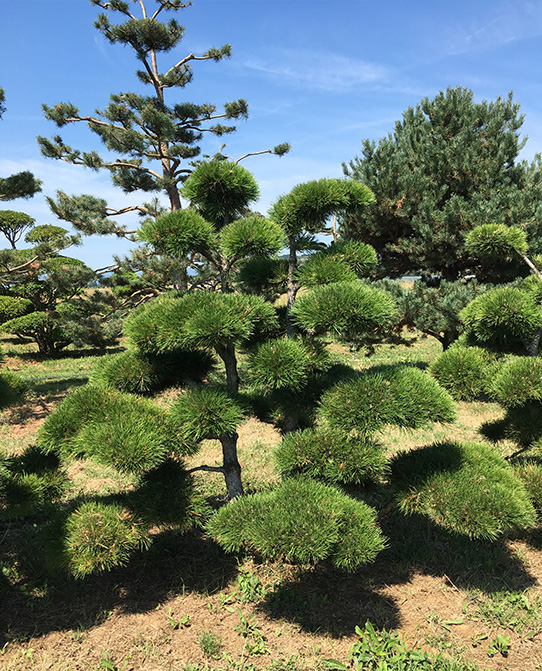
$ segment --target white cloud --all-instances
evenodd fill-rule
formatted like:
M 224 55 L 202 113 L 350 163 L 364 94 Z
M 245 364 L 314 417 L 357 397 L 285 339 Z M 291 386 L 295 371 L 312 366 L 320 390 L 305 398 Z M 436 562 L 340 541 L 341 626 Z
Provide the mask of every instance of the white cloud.
M 382 65 L 331 53 L 300 50 L 284 49 L 276 52 L 267 54 L 267 58 L 251 59 L 245 61 L 244 66 L 250 69 L 273 76 L 292 83 L 303 83 L 310 87 L 330 91 L 344 91 L 363 84 L 372 84 L 386 80 L 390 74 L 389 69 Z

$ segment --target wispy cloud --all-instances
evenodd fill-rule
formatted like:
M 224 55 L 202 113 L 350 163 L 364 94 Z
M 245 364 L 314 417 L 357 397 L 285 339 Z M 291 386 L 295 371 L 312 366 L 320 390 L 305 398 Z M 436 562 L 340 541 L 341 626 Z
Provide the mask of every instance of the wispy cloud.
M 450 32 L 450 39 L 444 48 L 448 55 L 455 55 L 498 48 L 512 43 L 542 35 L 542 2 L 522 2 L 518 0 L 494 5 L 494 15 L 487 16 L 484 21 L 478 23 L 472 22 L 458 22 Z
M 381 64 L 369 62 L 336 54 L 318 51 L 285 49 L 267 53 L 265 57 L 249 59 L 244 62 L 245 67 L 283 80 L 292 84 L 304 84 L 309 87 L 328 91 L 345 91 L 363 84 L 372 84 L 386 80 L 390 75 L 389 69 Z

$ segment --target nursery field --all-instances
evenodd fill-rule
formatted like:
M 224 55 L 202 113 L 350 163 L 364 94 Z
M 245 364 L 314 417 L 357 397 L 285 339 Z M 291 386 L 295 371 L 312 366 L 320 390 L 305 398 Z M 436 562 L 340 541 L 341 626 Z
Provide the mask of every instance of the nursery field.
M 263 563 L 226 554 L 200 531 L 187 534 L 155 530 L 155 541 L 149 551 L 135 556 L 126 567 L 78 580 L 45 570 L 39 536 L 40 519 L 0 521 L 0 670 L 5 671 L 209 671 L 230 670 L 293 671 L 336 669 L 429 669 L 440 654 L 443 660 L 437 668 L 449 671 L 484 669 L 542 670 L 542 530 L 534 529 L 496 541 L 471 540 L 445 531 L 421 516 L 406 517 L 382 500 L 382 492 L 375 488 L 380 525 L 389 545 L 372 563 L 353 573 L 344 573 L 325 563 L 309 569 L 281 563 Z M 0 452 L 14 456 L 33 444 L 38 426 L 70 390 L 83 384 L 101 355 L 90 350 L 65 352 L 57 359 L 41 360 L 31 346 L 3 338 L 4 366 L 28 379 L 32 387 L 23 405 L 8 408 L 0 416 Z M 389 455 L 441 441 L 484 441 L 479 427 L 500 419 L 504 409 L 489 401 L 459 402 L 456 421 L 415 430 L 386 426 L 379 437 Z M 281 436 L 272 426 L 248 418 L 239 431 L 239 458 L 247 491 L 264 490 L 279 479 L 271 455 Z M 359 368 L 406 363 L 424 368 L 442 351 L 437 340 L 407 331 L 397 342 L 377 345 L 374 350 L 352 353 L 334 342 L 328 346 L 337 359 Z M 73 461 L 69 466 L 72 498 L 90 493 L 107 494 L 126 489 L 128 476 L 87 461 Z M 397 652 L 395 666 L 378 666 L 363 660 L 378 659 L 398 635 L 405 643 Z M 209 498 L 224 495 L 223 478 L 206 473 L 200 482 Z M 209 440 L 196 457 L 198 462 L 218 463 L 218 446 Z M 505 457 L 514 451 L 514 445 L 504 440 L 491 445 Z M 180 392 L 168 390 L 159 401 L 166 405 Z M 407 649 L 421 650 L 417 663 Z

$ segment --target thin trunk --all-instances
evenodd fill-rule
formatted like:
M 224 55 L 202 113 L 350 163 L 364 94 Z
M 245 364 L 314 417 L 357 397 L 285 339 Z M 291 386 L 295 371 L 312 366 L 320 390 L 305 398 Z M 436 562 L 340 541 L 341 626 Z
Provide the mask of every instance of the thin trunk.
M 227 491 L 227 498 L 231 499 L 244 494 L 244 491 L 241 479 L 241 468 L 237 456 L 237 447 L 238 433 L 229 435 L 225 435 L 220 438 L 223 455 L 223 469 Z
M 291 413 L 293 414 L 286 414 L 281 429 L 281 433 L 284 435 L 290 432 L 297 430 L 299 427 L 299 415 Z
M 542 335 L 542 329 L 540 329 L 532 336 L 531 340 L 526 343 L 526 347 L 529 357 L 537 357 L 539 348 Z
M 290 236 L 288 241 L 289 243 L 289 263 L 288 270 L 287 293 L 287 307 L 286 314 L 287 336 L 291 338 L 294 334 L 294 327 L 290 316 L 291 308 L 294 302 L 299 287 L 295 279 L 295 274 L 297 267 L 297 260 L 295 242 L 295 237 Z
M 226 372 L 226 381 L 228 390 L 234 393 L 237 393 L 239 388 L 239 376 L 237 368 L 237 361 L 235 351 L 235 347 L 232 343 L 227 345 L 218 347 L 215 349 L 224 363 Z

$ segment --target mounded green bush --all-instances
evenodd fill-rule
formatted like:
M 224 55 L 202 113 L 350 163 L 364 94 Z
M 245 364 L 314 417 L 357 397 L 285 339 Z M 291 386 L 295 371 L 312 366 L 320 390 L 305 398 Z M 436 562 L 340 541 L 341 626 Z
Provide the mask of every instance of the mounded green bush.
M 537 463 L 527 463 L 529 462 L 514 465 L 514 470 L 516 474 L 522 482 L 529 496 L 539 515 L 542 513 L 542 465 Z
M 220 234 L 220 246 L 224 255 L 230 259 L 241 259 L 248 256 L 264 257 L 271 254 L 276 254 L 285 246 L 286 238 L 284 231 L 278 224 L 264 217 L 258 216 L 251 216 L 239 219 L 223 227 Z
M 217 245 L 216 232 L 212 224 L 205 220 L 195 209 L 189 209 L 176 210 L 160 216 L 155 219 L 147 219 L 138 232 L 138 239 L 150 243 L 159 254 L 166 254 L 174 258 L 184 258 L 189 251 L 206 252 Z
M 542 403 L 542 360 L 534 357 L 523 357 L 512 359 L 504 363 L 498 371 L 491 385 L 491 393 L 500 404 L 507 408 L 519 407 L 533 401 Z M 539 410 L 542 414 L 542 404 Z
M 380 445 L 364 437 L 350 437 L 341 430 L 319 428 L 292 432 L 286 435 L 276 451 L 275 456 L 278 469 L 283 476 L 302 475 L 334 484 L 361 484 L 377 480 L 385 473 L 387 462 Z
M 490 290 L 476 298 L 461 311 L 460 318 L 464 323 L 467 334 L 474 337 L 479 342 L 487 345 L 500 347 L 510 345 L 518 341 L 523 342 L 532 338 L 533 334 L 542 326 L 542 312 L 530 293 L 514 287 L 503 287 Z
M 355 570 L 358 566 L 373 561 L 376 555 L 387 545 L 377 524 L 375 512 L 364 503 L 353 499 L 331 486 L 306 478 L 289 478 L 273 491 L 238 497 L 223 507 L 212 517 L 207 526 L 208 531 L 227 552 L 238 552 L 242 549 L 268 560 L 279 560 L 306 565 L 329 559 L 340 569 Z
M 28 299 L 2 295 L 4 296 L 0 296 L 0 324 L 24 315 L 32 311 L 33 307 L 31 301 Z
M 123 393 L 98 385 L 87 385 L 72 392 L 48 417 L 37 433 L 42 450 L 68 456 L 93 456 L 113 462 L 117 468 L 133 472 L 154 467 L 170 452 L 185 454 L 194 448 L 181 435 L 167 411 L 148 400 Z
M 354 431 L 368 435 L 381 428 L 383 424 L 388 423 L 410 428 L 416 428 L 432 422 L 443 422 L 452 421 L 455 417 L 455 405 L 450 395 L 433 379 L 426 373 L 412 367 L 386 369 L 382 371 L 365 373 L 353 380 L 338 384 L 322 396 L 319 416 L 332 427 L 346 431 Z
M 180 431 L 187 441 L 198 443 L 205 439 L 217 439 L 225 435 L 233 435 L 239 425 L 245 418 L 244 411 L 237 401 L 225 391 L 219 389 L 207 387 L 197 387 L 189 390 L 179 396 L 171 407 L 171 413 L 172 421 L 178 426 Z
M 159 390 L 161 386 L 161 380 L 156 368 L 149 359 L 136 350 L 126 350 L 128 351 L 102 357 L 93 368 L 91 376 L 91 383 L 104 383 L 121 391 L 137 394 L 151 394 Z
M 93 573 L 107 571 L 117 566 L 125 565 L 133 553 L 150 545 L 150 540 L 145 526 L 136 518 L 132 512 L 118 504 L 108 504 L 97 502 L 87 502 L 80 505 L 65 521 L 61 552 L 62 562 L 78 579 Z
M 1 332 L 17 335 L 35 340 L 38 345 L 39 351 L 43 353 L 53 353 L 58 351 L 69 344 L 70 340 L 58 320 L 52 316 L 44 312 L 31 312 L 31 313 L 5 322 L 0 327 Z
M 441 353 L 431 364 L 429 369 L 434 378 L 457 400 L 473 400 L 479 397 L 486 389 L 488 381 L 488 374 L 492 369 L 490 365 L 491 355 L 484 349 L 477 347 L 467 347 L 456 345 Z
M 280 294 L 285 293 L 287 288 L 288 266 L 288 260 L 279 258 L 256 257 L 249 259 L 242 264 L 239 270 L 238 279 L 242 291 L 265 296 L 269 300 L 275 300 Z
M 530 527 L 535 523 L 536 514 L 527 492 L 509 464 L 488 445 L 473 443 L 439 443 L 398 455 L 392 461 L 392 482 L 396 488 L 399 505 L 402 511 L 408 514 L 414 513 L 424 515 L 443 528 L 473 538 L 494 539 L 512 529 Z
M 0 409 L 16 404 L 21 402 L 29 388 L 29 385 L 18 375 L 9 371 L 2 371 L 0 374 Z
M 297 326 L 311 335 L 316 335 L 328 332 L 333 333 L 340 337 L 356 339 L 362 334 L 367 334 L 383 327 L 390 326 L 397 317 L 395 300 L 386 292 L 366 285 L 360 282 L 338 282 L 314 288 L 299 296 L 292 307 L 291 314 Z
M 528 245 L 525 232 L 520 227 L 509 226 L 494 223 L 481 225 L 470 231 L 465 240 L 465 246 L 469 254 L 478 258 L 492 262 L 504 261 L 513 257 L 517 254 L 523 254 L 527 252 Z
M 60 498 L 64 492 L 66 481 L 66 475 L 60 468 L 60 462 L 55 455 L 42 453 L 39 448 L 32 446 L 19 456 L 10 458 L 0 459 L 0 517 L 15 518 L 22 518 L 33 512 L 37 507 Z
M 211 509 L 203 496 L 199 494 L 191 475 L 187 473 L 180 462 L 172 459 L 167 459 L 157 467 L 143 474 L 134 490 L 128 494 L 128 501 L 131 508 L 142 518 L 150 524 L 175 528 L 184 531 L 195 525 L 201 526 L 211 515 Z
M 357 280 L 357 275 L 344 259 L 338 256 L 315 254 L 302 264 L 297 272 L 297 278 L 300 284 L 305 287 L 317 287 L 322 285 L 340 282 L 352 282 Z

